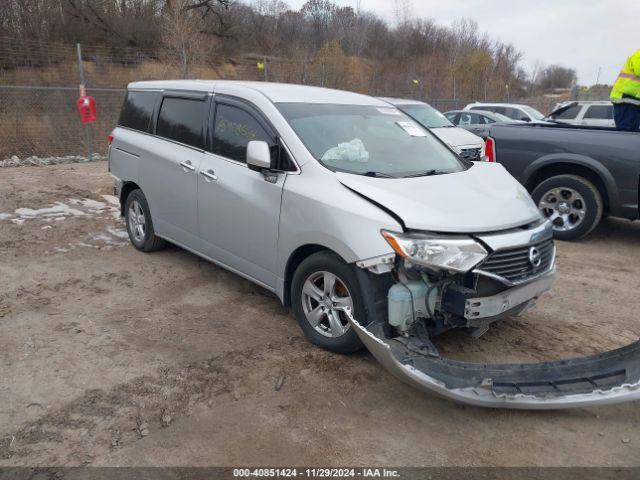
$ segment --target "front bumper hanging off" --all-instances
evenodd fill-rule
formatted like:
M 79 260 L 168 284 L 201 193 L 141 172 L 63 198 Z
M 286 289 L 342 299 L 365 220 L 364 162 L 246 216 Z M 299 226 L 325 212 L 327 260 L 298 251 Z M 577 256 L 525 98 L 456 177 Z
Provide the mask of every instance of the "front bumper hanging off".
M 366 347 L 383 366 L 398 378 L 422 390 L 464 403 L 484 407 L 520 409 L 560 409 L 621 403 L 640 399 L 640 341 L 621 348 L 596 355 L 550 362 L 514 364 L 487 364 L 456 361 L 436 356 L 430 356 L 410 350 L 403 343 L 385 336 L 383 325 L 373 324 L 365 327 L 353 318 L 350 311 L 344 310 L 351 324 Z

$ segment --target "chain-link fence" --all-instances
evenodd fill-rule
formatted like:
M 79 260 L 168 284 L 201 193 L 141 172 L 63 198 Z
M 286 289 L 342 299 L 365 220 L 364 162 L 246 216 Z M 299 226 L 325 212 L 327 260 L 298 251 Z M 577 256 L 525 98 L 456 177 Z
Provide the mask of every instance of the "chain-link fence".
M 86 156 L 89 148 L 76 107 L 76 101 L 78 97 L 78 87 L 16 86 L 0 86 L 0 133 L 0 160 L 13 157 L 23 158 L 36 156 L 42 158 L 66 156 Z M 105 155 L 107 134 L 113 129 L 124 95 L 125 89 L 92 88 L 87 92 L 95 98 L 99 111 L 98 120 L 91 126 L 93 141 L 91 146 L 96 155 Z
M 73 156 L 86 157 L 91 150 L 99 157 L 106 153 L 107 136 L 116 124 L 127 83 L 140 80 L 181 78 L 232 79 L 294 83 L 341 88 L 346 85 L 352 90 L 372 95 L 414 98 L 428 102 L 442 112 L 464 108 L 470 102 L 487 99 L 462 98 L 446 99 L 429 97 L 427 85 L 416 85 L 407 72 L 406 87 L 386 92 L 381 76 L 372 62 L 358 60 L 358 66 L 351 62 L 342 63 L 334 58 L 288 59 L 249 55 L 233 59 L 210 58 L 208 62 L 190 63 L 187 70 L 175 55 L 167 51 L 153 52 L 122 48 L 118 49 L 96 46 L 82 46 L 80 63 L 76 47 L 65 44 L 53 44 L 0 37 L 0 161 L 17 157 L 21 159 Z M 91 135 L 87 136 L 76 109 L 79 90 L 81 68 L 84 74 L 87 94 L 95 98 L 98 112 L 98 120 L 89 127 Z M 537 97 L 523 101 L 547 114 L 560 99 Z M 507 101 L 503 98 L 487 100 Z

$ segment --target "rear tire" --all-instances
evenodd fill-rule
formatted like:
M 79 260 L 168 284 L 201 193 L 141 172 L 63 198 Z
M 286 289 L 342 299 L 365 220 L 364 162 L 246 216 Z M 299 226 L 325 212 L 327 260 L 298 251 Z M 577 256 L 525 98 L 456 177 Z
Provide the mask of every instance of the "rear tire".
M 146 198 L 140 188 L 130 192 L 125 202 L 124 212 L 128 235 L 131 242 L 136 249 L 145 252 L 151 252 L 159 250 L 165 247 L 166 243 L 163 239 L 155 235 L 153 224 L 148 204 Z
M 291 292 L 291 303 L 295 317 L 306 336 L 313 344 L 330 351 L 340 353 L 352 353 L 362 349 L 363 345 L 340 307 L 347 305 L 351 307 L 352 315 L 362 323 L 366 315 L 361 287 L 353 268 L 332 252 L 324 251 L 311 255 L 302 262 L 294 273 Z
M 573 175 L 558 175 L 543 181 L 532 191 L 532 198 L 545 217 L 552 221 L 553 225 L 554 237 L 560 240 L 576 240 L 584 237 L 593 231 L 600 222 L 603 215 L 603 203 L 601 194 L 593 183 L 581 177 Z

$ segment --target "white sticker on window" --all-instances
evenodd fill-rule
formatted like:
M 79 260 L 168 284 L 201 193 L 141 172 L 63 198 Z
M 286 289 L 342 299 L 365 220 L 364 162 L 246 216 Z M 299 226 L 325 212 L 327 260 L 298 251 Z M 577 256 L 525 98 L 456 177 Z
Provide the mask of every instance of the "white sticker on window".
M 401 113 L 398 109 L 391 107 L 377 107 L 377 109 L 380 113 L 388 115 L 401 115 Z
M 426 137 L 427 135 L 426 131 L 414 122 L 406 121 L 399 121 L 395 122 L 412 137 Z

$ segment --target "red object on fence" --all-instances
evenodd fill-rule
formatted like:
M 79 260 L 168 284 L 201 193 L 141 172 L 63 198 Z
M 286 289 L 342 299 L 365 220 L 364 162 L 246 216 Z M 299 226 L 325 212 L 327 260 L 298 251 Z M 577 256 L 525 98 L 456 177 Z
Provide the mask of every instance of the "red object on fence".
M 80 119 L 83 124 L 94 123 L 97 119 L 97 109 L 95 100 L 92 96 L 82 95 L 77 101 L 77 108 L 80 115 Z

